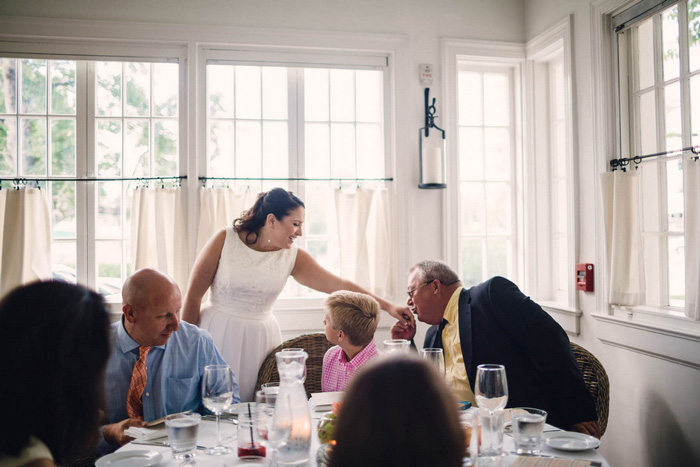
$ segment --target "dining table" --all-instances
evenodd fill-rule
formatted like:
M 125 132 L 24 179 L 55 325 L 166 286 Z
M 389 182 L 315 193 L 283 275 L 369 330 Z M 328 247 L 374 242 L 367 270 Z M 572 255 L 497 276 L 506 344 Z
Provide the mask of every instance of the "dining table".
M 161 454 L 158 467 L 215 467 L 242 465 L 246 463 L 239 464 L 237 453 L 237 422 L 233 416 L 223 416 L 220 423 L 222 440 L 224 445 L 231 447 L 231 454 L 216 456 L 206 454 L 203 448 L 213 447 L 217 441 L 216 420 L 210 416 L 205 416 L 200 423 L 198 438 L 198 448 L 195 457 L 189 462 L 178 459 L 174 459 L 168 446 L 161 444 L 167 442 L 167 436 L 146 441 L 135 440 L 119 448 L 116 452 L 128 457 L 128 453 L 136 451 L 153 451 Z M 538 457 L 526 456 L 519 456 L 514 453 L 515 448 L 513 438 L 506 432 L 503 442 L 503 456 L 497 459 L 482 460 L 478 466 L 513 467 L 521 466 L 568 467 L 564 460 L 574 460 L 587 461 L 587 464 L 579 464 L 575 466 L 610 467 L 605 458 L 595 449 L 590 449 L 582 451 L 566 451 L 552 448 L 543 442 L 541 446 L 541 451 Z M 308 466 L 313 467 L 317 466 L 316 455 L 321 445 L 316 429 L 322 413 L 311 411 L 313 426 Z M 555 432 L 564 432 L 558 428 L 547 424 L 544 429 L 543 437 Z

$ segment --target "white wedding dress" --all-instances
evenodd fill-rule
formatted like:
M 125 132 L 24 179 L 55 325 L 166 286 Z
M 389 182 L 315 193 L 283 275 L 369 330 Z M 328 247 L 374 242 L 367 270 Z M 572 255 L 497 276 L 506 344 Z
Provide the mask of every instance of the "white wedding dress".
M 267 354 L 282 342 L 279 324 L 272 312 L 273 305 L 284 287 L 296 261 L 297 246 L 270 252 L 260 252 L 246 246 L 232 227 L 228 227 L 218 267 L 211 286 L 209 300 L 203 305 L 199 326 L 209 331 L 224 359 L 234 371 L 238 384 L 242 401 L 254 401 L 254 389 L 259 368 Z

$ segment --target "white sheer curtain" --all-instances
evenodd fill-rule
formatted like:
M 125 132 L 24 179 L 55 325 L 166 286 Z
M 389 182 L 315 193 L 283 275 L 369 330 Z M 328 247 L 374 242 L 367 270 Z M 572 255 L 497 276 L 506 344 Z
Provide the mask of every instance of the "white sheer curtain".
M 171 276 L 178 284 L 183 295 L 186 289 L 189 271 L 187 232 L 185 202 L 182 187 L 175 188 L 137 188 L 133 195 L 131 215 L 131 240 L 132 266 L 134 271 L 144 267 L 154 268 Z
M 20 189 L 2 190 L 0 194 L 0 211 L 2 222 L 2 228 L 0 234 L 0 295 L 3 295 L 15 287 L 35 280 L 51 278 L 51 239 L 48 201 L 39 188 L 21 188 Z
M 640 205 L 637 173 L 633 170 L 625 172 L 619 170 L 600 174 L 604 213 L 606 235 L 607 269 L 609 276 L 609 302 L 613 304 L 631 306 L 645 304 L 645 288 L 642 238 L 641 233 L 641 222 L 639 210 Z
M 392 242 L 394 238 L 390 206 L 391 206 L 390 192 L 384 188 L 359 188 L 354 191 L 334 189 L 337 222 L 340 250 L 340 273 L 341 277 L 351 280 L 379 296 L 391 295 L 395 281 L 393 249 Z
M 700 160 L 693 160 L 689 158 L 684 162 L 684 196 L 685 204 L 684 209 L 685 221 L 685 311 L 686 316 L 696 319 L 700 319 Z
M 230 188 L 200 188 L 199 194 L 200 201 L 199 218 L 197 235 L 196 252 L 199 253 L 208 240 L 220 229 L 227 226 L 231 226 L 234 220 L 240 217 L 242 212 L 252 206 L 257 198 L 251 189 L 237 190 Z

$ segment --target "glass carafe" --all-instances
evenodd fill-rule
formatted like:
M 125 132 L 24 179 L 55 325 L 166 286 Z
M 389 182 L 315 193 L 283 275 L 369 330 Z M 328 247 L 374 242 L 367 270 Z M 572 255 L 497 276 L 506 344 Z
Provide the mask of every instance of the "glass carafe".
M 281 465 L 299 465 L 306 464 L 309 460 L 309 454 L 311 442 L 311 415 L 302 380 L 308 355 L 304 350 L 280 352 L 276 353 L 277 366 L 281 381 L 274 412 L 273 423 L 273 429 L 281 432 L 288 431 L 289 435 L 287 442 L 279 447 L 276 458 L 277 463 Z

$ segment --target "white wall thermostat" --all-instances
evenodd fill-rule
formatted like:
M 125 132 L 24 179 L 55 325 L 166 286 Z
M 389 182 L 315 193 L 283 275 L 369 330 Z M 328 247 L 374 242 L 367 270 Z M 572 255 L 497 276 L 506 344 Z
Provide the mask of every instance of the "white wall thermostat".
M 420 64 L 420 78 L 422 86 L 431 86 L 433 82 L 433 68 L 432 64 Z

